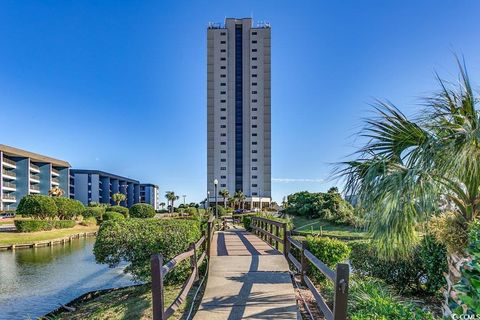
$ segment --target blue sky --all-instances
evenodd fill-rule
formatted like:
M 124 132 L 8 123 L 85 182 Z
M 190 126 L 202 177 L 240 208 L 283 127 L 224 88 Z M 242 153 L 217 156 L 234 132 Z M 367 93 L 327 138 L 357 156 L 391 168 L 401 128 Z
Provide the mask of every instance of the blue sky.
M 206 174 L 206 27 L 209 22 L 221 22 L 226 17 L 252 17 L 257 21 L 269 21 L 272 26 L 272 168 L 274 200 L 281 200 L 283 195 L 300 190 L 324 191 L 336 182 L 328 180 L 334 162 L 341 161 L 356 148 L 355 134 L 361 126 L 361 120 L 369 114 L 369 104 L 376 98 L 388 98 L 407 113 L 416 112 L 420 98 L 435 89 L 434 70 L 449 79 L 456 80 L 456 68 L 453 52 L 465 56 L 473 82 L 479 85 L 480 65 L 479 17 L 480 3 L 473 1 L 234 1 L 0 1 L 0 143 L 18 147 L 67 160 L 76 168 L 100 169 L 160 185 L 162 193 L 168 190 L 187 195 L 187 201 L 199 201 L 205 196 Z

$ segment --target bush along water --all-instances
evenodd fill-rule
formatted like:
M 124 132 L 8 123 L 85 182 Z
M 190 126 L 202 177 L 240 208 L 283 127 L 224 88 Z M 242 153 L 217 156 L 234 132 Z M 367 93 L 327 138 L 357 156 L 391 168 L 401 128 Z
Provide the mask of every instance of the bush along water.
M 129 209 L 125 207 L 117 205 L 116 206 L 112 206 L 106 207 L 106 212 L 116 212 L 121 214 L 124 215 L 125 218 L 128 218 L 129 216 Z
M 29 232 L 46 231 L 54 229 L 73 228 L 76 224 L 76 222 L 72 220 L 15 220 L 14 223 L 16 228 L 18 232 Z
M 153 218 L 155 215 L 155 210 L 153 206 L 149 204 L 141 203 L 137 203 L 130 207 L 129 212 L 129 216 L 132 218 Z
M 137 219 L 133 218 L 126 220 L 115 220 L 105 221 L 100 227 L 94 249 L 95 258 L 98 263 L 105 263 L 112 267 L 117 266 L 122 260 L 128 264 L 124 271 L 132 274 L 137 281 L 150 281 L 150 258 L 152 254 L 162 254 L 165 262 L 188 249 L 190 243 L 195 242 L 201 237 L 200 224 L 197 219 Z M 189 261 L 184 261 L 167 276 L 167 281 L 171 282 L 184 281 L 190 272 Z

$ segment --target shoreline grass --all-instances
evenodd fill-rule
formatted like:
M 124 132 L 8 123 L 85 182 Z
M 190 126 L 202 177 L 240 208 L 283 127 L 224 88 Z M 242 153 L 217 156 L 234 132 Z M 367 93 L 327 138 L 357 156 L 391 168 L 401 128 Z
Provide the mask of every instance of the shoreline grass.
M 13 231 L 0 232 L 0 245 L 24 244 L 28 244 L 33 243 L 40 241 L 52 240 L 69 236 L 75 234 L 87 232 L 94 232 L 98 230 L 98 226 L 85 226 L 77 225 L 73 228 L 63 229 L 56 229 L 47 231 L 43 231 L 27 233 L 20 233 Z
M 360 228 L 356 228 L 352 226 L 335 224 L 320 218 L 310 219 L 305 217 L 297 216 L 293 216 L 293 223 L 295 227 L 295 231 L 300 232 L 305 235 L 314 234 L 320 234 L 323 236 L 329 236 L 333 237 L 342 238 L 363 239 L 368 238 L 368 234 L 364 230 Z

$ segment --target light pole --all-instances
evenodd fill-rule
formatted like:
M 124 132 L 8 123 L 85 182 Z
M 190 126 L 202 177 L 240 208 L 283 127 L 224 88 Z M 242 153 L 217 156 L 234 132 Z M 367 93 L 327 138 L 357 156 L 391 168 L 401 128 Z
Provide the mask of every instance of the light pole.
M 214 179 L 214 185 L 215 201 L 215 218 L 218 219 L 218 198 L 217 200 L 218 195 L 217 188 L 218 184 L 218 180 L 216 179 Z
M 207 191 L 207 208 L 210 209 L 210 191 Z

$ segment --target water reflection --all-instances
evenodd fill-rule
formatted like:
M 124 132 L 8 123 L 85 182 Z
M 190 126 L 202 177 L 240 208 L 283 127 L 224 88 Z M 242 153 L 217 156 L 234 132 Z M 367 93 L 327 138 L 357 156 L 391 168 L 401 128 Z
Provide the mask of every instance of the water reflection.
M 73 240 L 70 244 L 47 247 L 0 252 L 0 319 L 21 319 L 40 316 L 88 291 L 100 289 L 125 286 L 132 283 L 131 278 L 123 273 L 121 268 L 111 269 L 104 265 L 96 265 L 93 253 L 94 238 Z

